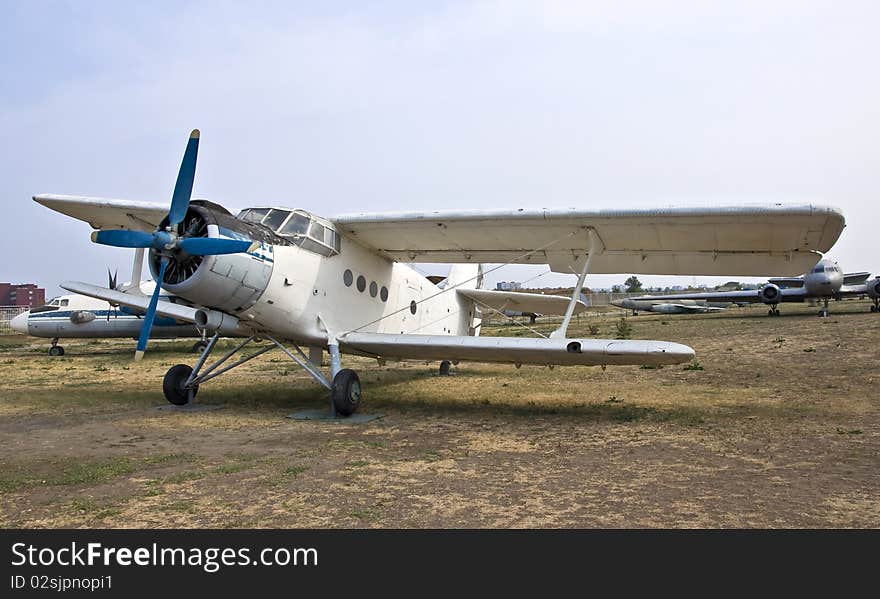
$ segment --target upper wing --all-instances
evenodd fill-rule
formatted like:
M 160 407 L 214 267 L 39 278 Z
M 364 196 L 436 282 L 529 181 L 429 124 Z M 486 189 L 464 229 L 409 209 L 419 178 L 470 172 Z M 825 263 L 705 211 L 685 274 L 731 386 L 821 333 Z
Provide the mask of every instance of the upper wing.
M 475 289 L 459 289 L 455 291 L 461 295 L 473 300 L 479 305 L 487 306 L 492 309 L 499 311 L 508 310 L 547 315 L 564 315 L 571 298 L 554 295 L 547 295 L 528 293 Z M 586 311 L 586 306 L 582 301 L 578 301 L 575 306 L 574 314 Z
M 844 217 L 838 209 L 816 205 L 788 206 L 777 204 L 767 206 L 743 207 L 675 208 L 648 210 L 515 210 L 492 212 L 445 212 L 342 215 L 333 220 L 338 228 L 365 245 L 399 262 L 453 262 L 549 264 L 554 272 L 577 272 L 584 264 L 589 228 L 594 230 L 601 244 L 589 270 L 595 273 L 621 273 L 760 276 L 772 271 L 791 276 L 806 272 L 818 259 L 816 252 L 825 252 L 834 244 L 844 227 Z
M 168 213 L 168 206 L 154 203 L 124 200 L 77 196 L 43 194 L 32 197 L 35 201 L 51 209 L 88 223 L 95 229 L 126 229 L 153 232 Z
M 675 364 L 692 360 L 695 352 L 690 347 L 673 342 L 632 340 L 563 339 L 490 337 L 366 333 L 352 332 L 339 337 L 340 347 L 343 351 L 382 358 L 457 360 L 503 363 L 569 365 L 622 365 Z
M 845 273 L 844 278 L 843 285 L 858 285 L 864 283 L 872 274 L 868 272 L 856 272 L 854 273 Z

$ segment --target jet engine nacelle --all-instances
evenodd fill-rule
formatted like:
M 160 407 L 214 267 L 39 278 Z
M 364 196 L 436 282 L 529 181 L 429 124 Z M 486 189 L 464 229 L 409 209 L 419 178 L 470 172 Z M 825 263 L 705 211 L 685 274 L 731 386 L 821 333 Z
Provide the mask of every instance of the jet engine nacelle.
M 74 312 L 70 316 L 70 321 L 74 324 L 84 324 L 95 320 L 96 316 L 94 313 L 86 310 L 79 310 Z
M 866 285 L 867 289 L 867 294 L 871 299 L 875 299 L 880 298 L 880 277 L 867 281 Z
M 200 305 L 231 313 L 241 312 L 253 306 L 266 289 L 273 271 L 272 246 L 265 244 L 252 253 L 242 253 L 204 256 L 191 256 L 181 251 L 176 253 L 168 267 L 162 286 L 166 291 Z M 209 207 L 197 200 L 191 203 L 185 219 L 181 225 L 185 230 L 197 232 L 196 236 L 215 238 L 221 237 L 261 241 L 248 226 L 230 215 L 221 207 L 216 205 Z M 149 264 L 154 279 L 159 275 L 159 257 L 151 249 Z M 160 224 L 163 229 L 167 224 L 167 219 Z
M 652 306 L 651 311 L 656 313 L 669 314 L 674 314 L 682 312 L 679 307 L 672 304 L 656 304 Z
M 779 303 L 781 300 L 781 291 L 779 287 L 772 283 L 768 283 L 759 290 L 759 297 L 763 303 L 773 305 Z

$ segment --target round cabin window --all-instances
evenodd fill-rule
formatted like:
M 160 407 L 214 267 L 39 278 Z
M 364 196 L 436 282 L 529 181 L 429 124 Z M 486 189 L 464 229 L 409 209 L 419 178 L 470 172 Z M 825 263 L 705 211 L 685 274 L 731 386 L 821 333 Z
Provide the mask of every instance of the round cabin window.
M 359 292 L 363 292 L 366 288 L 366 280 L 364 276 L 360 275 L 357 279 L 357 288 Z
M 371 297 L 375 298 L 378 292 L 378 288 L 377 283 L 374 281 L 370 283 L 369 292 Z
M 344 284 L 348 287 L 352 286 L 353 280 L 353 274 L 351 270 L 350 269 L 346 269 L 343 275 Z
M 417 304 L 415 301 L 411 301 L 410 306 L 410 312 L 414 315 L 416 314 L 417 308 Z
M 382 302 L 387 302 L 389 293 L 387 288 L 383 286 L 380 291 L 380 298 Z

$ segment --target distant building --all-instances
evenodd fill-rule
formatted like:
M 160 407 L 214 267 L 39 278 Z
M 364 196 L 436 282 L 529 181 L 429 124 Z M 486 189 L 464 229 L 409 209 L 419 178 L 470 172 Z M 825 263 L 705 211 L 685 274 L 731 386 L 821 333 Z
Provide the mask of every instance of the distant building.
M 22 284 L 0 283 L 0 305 L 5 306 L 24 306 L 35 307 L 45 304 L 45 290 L 32 283 Z
M 512 282 L 501 281 L 496 284 L 496 290 L 509 291 L 516 291 L 521 289 L 522 287 L 521 283 L 517 282 Z

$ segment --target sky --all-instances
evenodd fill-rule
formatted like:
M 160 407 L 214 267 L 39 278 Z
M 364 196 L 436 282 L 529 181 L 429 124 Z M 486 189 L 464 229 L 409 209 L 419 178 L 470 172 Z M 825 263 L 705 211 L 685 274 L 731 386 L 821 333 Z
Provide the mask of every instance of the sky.
M 876 246 L 880 189 L 880 34 L 880 3 L 792 1 L 436 2 L 77 2 L 4 0 L 0 36 L 0 193 L 6 229 L 0 239 L 0 281 L 36 282 L 55 295 L 62 279 L 104 283 L 108 266 L 128 279 L 130 253 L 90 243 L 88 225 L 48 210 L 30 200 L 36 193 L 58 193 L 169 202 L 189 130 L 199 127 L 202 137 L 193 197 L 210 199 L 231 209 L 270 204 L 302 208 L 326 216 L 352 212 L 555 207 L 641 207 L 774 201 L 829 204 L 843 209 L 848 225 L 828 255 L 848 270 L 877 271 Z M 642 276 L 647 286 L 722 282 L 728 278 Z M 532 279 L 544 268 L 506 266 L 487 281 Z M 574 276 L 546 275 L 530 281 L 533 286 L 572 285 Z M 627 274 L 588 276 L 590 288 L 622 283 Z

